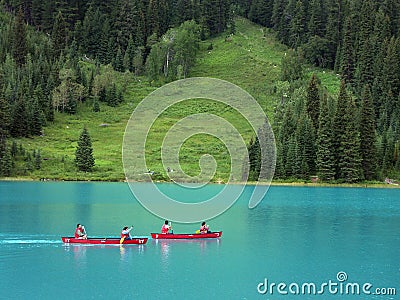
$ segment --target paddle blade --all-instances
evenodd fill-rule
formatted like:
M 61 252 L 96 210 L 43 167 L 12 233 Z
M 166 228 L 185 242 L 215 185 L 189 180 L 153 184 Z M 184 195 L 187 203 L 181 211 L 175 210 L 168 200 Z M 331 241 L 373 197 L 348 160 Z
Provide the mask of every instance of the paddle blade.
M 123 244 L 125 238 L 124 237 L 120 239 L 120 244 Z

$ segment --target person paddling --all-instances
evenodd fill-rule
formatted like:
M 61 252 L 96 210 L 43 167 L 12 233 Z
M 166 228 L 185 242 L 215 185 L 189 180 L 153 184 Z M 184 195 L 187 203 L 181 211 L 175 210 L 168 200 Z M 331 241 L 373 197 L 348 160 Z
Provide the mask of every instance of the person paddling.
M 161 233 L 164 234 L 169 234 L 169 230 L 172 230 L 172 226 L 169 225 L 169 221 L 167 220 L 166 219 L 161 229 Z
M 87 239 L 87 236 L 84 226 L 78 223 L 77 226 L 76 230 L 75 231 L 74 237 L 80 239 Z
M 126 225 L 124 228 L 123 226 L 123 229 L 121 233 L 121 241 L 122 239 L 125 240 L 131 240 L 132 238 L 130 234 L 130 232 L 133 228 L 133 227 L 132 225 L 129 229 Z
M 205 223 L 207 222 L 202 222 L 200 229 L 200 233 L 210 233 L 209 228 L 209 226 Z

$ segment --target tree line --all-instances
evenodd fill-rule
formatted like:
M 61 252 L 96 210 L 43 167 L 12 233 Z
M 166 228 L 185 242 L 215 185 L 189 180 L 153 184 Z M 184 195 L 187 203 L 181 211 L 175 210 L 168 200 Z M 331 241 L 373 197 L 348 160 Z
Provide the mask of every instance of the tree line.
M 119 0 L 101 1 L 97 0 L 83 1 L 47 0 L 43 1 L 29 0 L 1 0 L 0 5 L 0 153 L 1 163 L 8 166 L 0 167 L 1 174 L 9 175 L 10 145 L 7 145 L 7 138 L 41 135 L 44 124 L 54 121 L 54 112 L 76 114 L 79 102 L 92 101 L 94 111 L 100 111 L 99 101 L 114 107 L 123 101 L 123 87 L 111 76 L 110 68 L 120 72 L 128 71 L 135 75 L 147 75 L 151 81 L 167 81 L 186 77 L 194 62 L 199 40 L 223 32 L 232 22 L 230 0 L 178 0 L 174 1 L 158 0 Z M 86 65 L 85 61 L 93 62 Z
M 399 177 L 400 95 L 400 5 L 398 1 L 388 0 L 282 0 L 258 0 L 246 1 L 236 0 L 236 4 L 241 14 L 258 23 L 275 31 L 278 39 L 291 49 L 282 62 L 281 100 L 278 106 L 275 118 L 275 132 L 277 136 L 278 163 L 276 173 L 277 178 L 307 178 L 311 175 L 319 175 L 320 179 L 353 182 L 364 180 L 382 180 L 385 176 Z M 331 98 L 317 83 L 319 79 L 312 78 L 307 89 L 300 62 L 310 63 L 317 66 L 332 69 L 340 76 L 342 83 L 339 94 Z M 250 146 L 255 148 L 258 144 L 253 141 Z
M 54 119 L 54 111 L 75 114 L 79 102 L 92 101 L 94 111 L 99 111 L 99 101 L 114 107 L 123 101 L 123 88 L 112 77 L 110 69 L 140 75 L 147 75 L 150 81 L 164 82 L 186 77 L 190 73 L 200 40 L 228 30 L 233 33 L 235 29 L 233 19 L 234 14 L 240 14 L 274 31 L 279 40 L 290 47 L 282 62 L 282 79 L 276 83 L 274 92 L 278 100 L 273 125 L 277 140 L 277 156 L 276 177 L 283 179 L 307 178 L 317 174 L 322 180 L 354 182 L 399 175 L 400 77 L 399 3 L 393 0 L 334 0 L 173 0 L 113 0 L 109 1 L 51 0 L 1 0 L 0 8 L 0 157 L 9 157 L 6 140 L 9 136 L 21 137 L 41 134 L 43 126 Z M 310 63 L 335 70 L 343 80 L 339 95 L 328 95 L 315 76 L 311 79 L 304 77 L 303 63 Z M 259 160 L 256 139 L 249 144 L 252 155 L 250 160 L 251 174 L 257 174 Z M 85 60 L 95 62 L 86 65 Z

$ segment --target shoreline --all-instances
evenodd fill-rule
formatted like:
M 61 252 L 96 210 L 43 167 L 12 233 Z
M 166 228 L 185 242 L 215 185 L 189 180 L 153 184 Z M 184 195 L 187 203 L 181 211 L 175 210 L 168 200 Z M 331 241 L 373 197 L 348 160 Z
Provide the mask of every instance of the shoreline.
M 354 183 L 353 184 L 347 183 L 324 183 L 302 182 L 282 182 L 278 181 L 266 182 L 232 182 L 228 184 L 237 185 L 243 184 L 250 185 L 254 185 L 259 184 L 259 185 L 282 186 L 305 187 L 337 187 L 360 188 L 400 188 L 400 185 L 392 184 L 388 184 L 384 182 L 380 182 L 372 183 L 374 182 Z M 98 182 L 109 183 L 124 182 L 129 183 L 125 180 L 83 180 L 53 179 L 37 179 L 25 177 L 3 177 L 5 178 L 0 178 L 0 182 L 65 182 Z M 213 182 L 209 184 L 221 184 L 225 185 L 227 183 L 221 182 Z M 167 181 L 153 181 L 159 183 L 172 183 Z

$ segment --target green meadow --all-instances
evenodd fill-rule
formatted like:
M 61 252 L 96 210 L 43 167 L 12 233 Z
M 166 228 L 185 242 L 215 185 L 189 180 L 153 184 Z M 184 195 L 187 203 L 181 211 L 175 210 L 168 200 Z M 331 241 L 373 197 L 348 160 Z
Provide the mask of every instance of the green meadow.
M 84 180 L 120 181 L 125 179 L 122 161 L 122 143 L 127 122 L 138 103 L 158 87 L 150 84 L 145 77 L 136 77 L 129 73 L 122 74 L 115 72 L 114 77 L 118 85 L 124 88 L 124 102 L 115 108 L 100 103 L 100 112 L 93 112 L 91 100 L 79 104 L 77 115 L 56 113 L 54 122 L 45 126 L 43 136 L 31 138 L 16 139 L 17 145 L 21 144 L 27 151 L 40 150 L 42 161 L 40 170 L 24 170 L 24 162 L 18 162 L 16 166 L 17 172 L 15 177 L 25 179 Z M 220 36 L 201 42 L 197 61 L 190 74 L 191 77 L 211 77 L 226 80 L 244 89 L 255 98 L 272 122 L 275 106 L 280 97 L 275 94 L 275 86 L 279 85 L 281 60 L 288 49 L 276 41 L 272 32 L 243 19 L 236 19 L 236 35 Z M 147 168 L 154 171 L 153 179 L 162 181 L 167 180 L 166 169 L 161 160 L 161 149 L 165 135 L 175 123 L 189 115 L 200 113 L 208 113 L 217 115 L 233 124 L 247 143 L 255 135 L 248 122 L 239 113 L 223 104 L 205 99 L 191 99 L 181 102 L 165 110 L 157 119 L 150 128 L 145 151 Z M 196 176 L 200 173 L 199 159 L 205 154 L 211 154 L 217 162 L 216 172 L 211 180 L 227 182 L 230 172 L 231 164 L 228 150 L 224 144 L 213 136 L 206 134 L 196 134 L 185 140 L 179 152 L 180 164 L 184 172 L 191 176 Z M 77 172 L 74 162 L 77 141 L 84 125 L 86 126 L 92 139 L 95 167 L 91 173 Z M 331 94 L 336 95 L 339 85 L 339 78 L 331 71 L 309 67 L 305 73 L 310 76 L 314 71 L 320 79 L 322 84 Z

